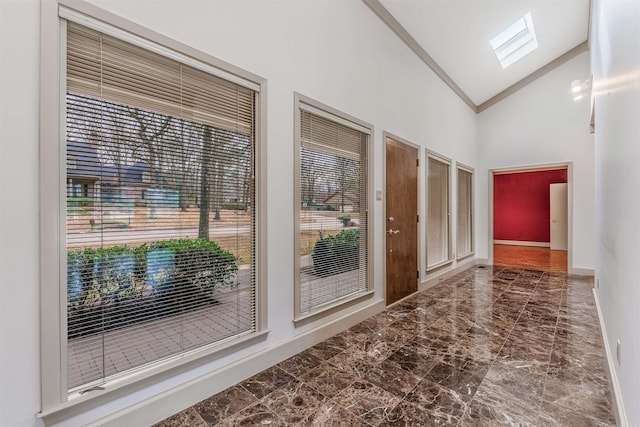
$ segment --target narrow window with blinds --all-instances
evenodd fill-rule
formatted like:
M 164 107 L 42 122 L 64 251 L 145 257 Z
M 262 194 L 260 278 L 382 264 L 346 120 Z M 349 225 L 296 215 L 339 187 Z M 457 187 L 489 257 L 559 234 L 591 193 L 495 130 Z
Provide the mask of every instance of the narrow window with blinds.
M 223 343 L 256 330 L 255 217 L 254 171 L 255 159 L 255 113 L 256 91 L 120 39 L 68 22 L 66 40 L 66 187 L 67 387 L 70 393 L 95 386 L 149 364 L 207 346 Z
M 456 249 L 458 259 L 463 258 L 472 254 L 474 250 L 473 245 L 473 220 L 472 216 L 473 202 L 473 171 L 465 167 L 457 166 L 457 225 L 456 229 L 457 235 Z
M 450 206 L 449 202 L 450 184 L 449 180 L 450 168 L 450 162 L 427 152 L 427 266 L 427 270 L 433 269 L 443 265 L 451 260 L 450 241 Z
M 368 141 L 371 130 L 348 119 L 320 109 L 301 101 L 298 105 L 300 121 L 298 132 L 298 175 L 297 180 L 298 248 L 299 266 L 296 283 L 296 314 L 298 318 L 320 311 L 361 295 L 369 290 L 368 271 Z

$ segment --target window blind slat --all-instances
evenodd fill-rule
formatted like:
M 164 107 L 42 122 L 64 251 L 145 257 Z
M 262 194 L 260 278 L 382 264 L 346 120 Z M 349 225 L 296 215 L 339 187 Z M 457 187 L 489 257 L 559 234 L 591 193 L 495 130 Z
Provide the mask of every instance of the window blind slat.
M 77 95 L 102 98 L 134 108 L 139 108 L 176 117 L 181 117 L 219 128 L 247 134 L 251 133 L 253 124 L 254 94 L 252 90 L 154 53 L 89 29 L 70 23 L 68 27 L 68 91 Z

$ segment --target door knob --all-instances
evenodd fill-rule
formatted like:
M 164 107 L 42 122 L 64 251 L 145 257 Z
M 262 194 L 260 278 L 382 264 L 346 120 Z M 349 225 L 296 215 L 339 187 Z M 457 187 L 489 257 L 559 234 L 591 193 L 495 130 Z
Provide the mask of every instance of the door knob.
M 390 229 L 386 232 L 390 235 L 398 234 L 400 231 L 401 230 L 396 230 Z

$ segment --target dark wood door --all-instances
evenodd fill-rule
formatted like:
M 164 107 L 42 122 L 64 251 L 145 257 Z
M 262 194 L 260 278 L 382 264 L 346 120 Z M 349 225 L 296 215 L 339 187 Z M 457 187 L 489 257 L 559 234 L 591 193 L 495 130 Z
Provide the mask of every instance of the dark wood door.
M 390 138 L 386 138 L 386 278 L 386 301 L 388 305 L 417 291 L 418 279 L 418 149 Z

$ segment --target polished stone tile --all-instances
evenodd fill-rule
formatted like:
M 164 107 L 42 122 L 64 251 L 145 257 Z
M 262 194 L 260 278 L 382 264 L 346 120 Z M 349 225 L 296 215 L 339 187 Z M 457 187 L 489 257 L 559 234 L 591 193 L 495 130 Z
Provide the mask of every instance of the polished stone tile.
M 369 335 L 370 334 L 374 334 L 380 331 L 392 323 L 397 319 L 390 315 L 385 312 L 374 316 L 352 327 L 351 330 L 356 333 Z
M 579 412 L 584 415 L 611 423 L 615 422 L 614 411 L 608 387 L 606 383 L 595 382 L 590 379 L 591 375 L 587 373 L 581 377 L 559 378 L 547 377 L 543 398 L 545 402 L 552 403 L 561 407 Z
M 545 322 L 527 321 L 522 315 L 516 323 L 511 331 L 509 338 L 517 338 L 521 340 L 533 342 L 542 341 L 549 343 L 549 347 L 552 345 L 556 334 L 556 323 L 555 321 L 551 324 Z
M 405 344 L 408 341 L 417 335 L 414 331 L 410 329 L 409 330 L 397 326 L 398 322 L 394 322 L 386 328 L 379 332 L 375 334 L 376 339 L 386 342 L 391 348 L 399 348 Z
M 378 426 L 391 427 L 415 427 L 448 426 L 456 425 L 457 421 L 454 417 L 446 416 L 441 418 L 427 411 L 423 408 L 407 401 L 402 401 L 389 413 L 385 417 Z
M 310 348 L 308 352 L 321 359 L 322 360 L 326 360 L 340 353 L 350 346 L 351 344 L 344 336 L 336 335 Z
M 246 427 L 263 425 L 266 426 L 278 427 L 287 425 L 288 424 L 260 403 L 247 408 L 233 416 L 216 425 L 218 427 Z
M 616 425 L 598 319 L 589 280 L 563 274 L 511 268 L 474 267 L 402 302 L 375 316 L 164 421 L 159 426 L 213 425 L 230 426 L 254 425 L 355 426 L 587 426 Z
M 402 369 L 411 373 L 419 378 L 423 378 L 439 361 L 439 357 L 434 357 L 423 349 L 413 347 L 409 345 L 406 345 L 392 354 L 387 360 L 395 363 Z
M 510 336 L 504 344 L 498 356 L 498 359 L 510 361 L 519 361 L 545 365 L 549 363 L 550 356 L 553 344 L 553 341 L 547 341 L 543 340 L 533 341 L 514 336 Z
M 257 399 L 250 393 L 240 386 L 234 386 L 205 400 L 195 405 L 194 408 L 204 421 L 211 425 L 215 424 L 222 420 L 231 416 L 252 404 L 256 403 Z
M 455 355 L 479 362 L 485 362 L 489 363 L 496 359 L 504 344 L 505 336 L 481 335 L 470 334 L 462 338 L 452 346 L 443 356 L 448 359 Z
M 404 370 L 401 366 L 391 360 L 387 359 L 380 364 L 370 369 L 366 374 L 363 379 L 372 383 L 401 398 L 402 398 L 414 388 L 422 378 L 409 371 Z
M 341 353 L 334 357 L 328 360 L 329 364 L 341 370 L 348 372 L 358 378 L 363 378 L 371 368 L 377 366 L 385 359 L 376 354 L 372 357 L 371 355 L 357 348 L 353 348 L 352 350 Z
M 478 391 L 476 395 L 469 405 L 458 426 L 509 426 L 532 427 L 537 426 L 538 420 L 539 406 L 532 406 L 512 398 L 508 390 L 501 388 L 497 388 L 483 383 L 482 387 Z
M 329 401 L 323 405 L 306 419 L 302 424 L 306 426 L 329 427 L 356 426 L 370 426 L 370 424 L 361 419 L 351 412 L 347 410 L 337 402 L 333 401 Z
M 519 311 L 524 308 L 530 297 L 530 293 L 517 292 L 513 291 L 510 287 L 509 290 L 504 291 L 500 296 L 495 302 L 495 304 L 502 305 L 512 308 L 515 311 Z
M 377 333 L 368 336 L 362 341 L 351 347 L 355 351 L 365 353 L 370 358 L 380 362 L 385 359 L 398 349 L 403 346 L 406 341 L 402 338 L 398 338 L 397 340 L 387 340 L 386 338 L 393 335 L 389 334 L 383 337 Z
M 261 403 L 269 410 L 287 423 L 299 423 L 304 420 L 315 411 L 327 400 L 326 397 L 303 382 L 295 380 L 266 396 Z
M 324 363 L 300 377 L 300 380 L 304 382 L 327 397 L 331 398 L 346 388 L 358 379 L 353 373 L 339 369 L 327 363 Z
M 274 366 L 257 374 L 241 383 L 243 387 L 251 393 L 257 398 L 260 399 L 273 391 L 285 385 L 295 378 L 290 375 L 277 366 Z
M 548 402 L 544 402 L 539 417 L 539 427 L 555 427 L 559 426 L 570 427 L 599 427 L 612 426 L 616 424 L 612 420 L 606 421 L 598 419 L 585 415 L 581 412 L 570 409 Z
M 159 423 L 156 424 L 152 427 L 207 427 L 210 425 L 205 421 L 204 421 L 198 412 L 193 408 L 189 408 L 172 416 Z
M 482 385 L 494 390 L 501 389 L 503 395 L 510 395 L 510 399 L 517 399 L 525 404 L 534 407 L 541 405 L 546 376 L 545 365 L 529 365 L 518 362 L 512 363 L 501 361 L 496 361 L 490 368 L 484 378 Z
M 322 363 L 322 359 L 314 355 L 311 351 L 307 350 L 292 357 L 284 361 L 279 364 L 279 367 L 291 375 L 297 377 L 307 372 Z
M 449 341 L 456 341 L 462 337 L 474 324 L 472 321 L 463 317 L 455 317 L 450 314 L 439 319 L 431 325 L 431 329 L 427 333 L 427 335 L 423 334 L 421 336 L 433 339 L 441 339 Z
M 405 401 L 409 402 L 421 408 L 426 412 L 438 419 L 444 419 L 453 424 L 457 423 L 465 412 L 467 405 L 467 401 L 466 397 L 448 388 L 425 379 L 419 383 L 405 399 Z
M 357 381 L 334 398 L 338 402 L 346 409 L 358 416 L 362 420 L 370 424 L 375 425 L 379 424 L 393 409 L 402 399 L 389 392 L 373 384 L 363 381 Z
M 432 381 L 457 393 L 466 401 L 471 400 L 478 388 L 488 368 L 488 364 L 476 364 L 466 369 L 461 369 L 443 362 L 439 362 L 425 377 L 425 380 Z

